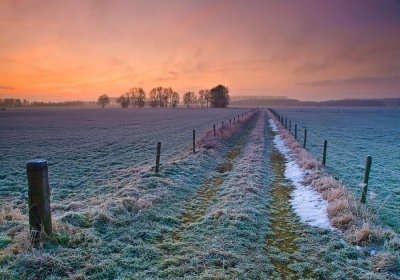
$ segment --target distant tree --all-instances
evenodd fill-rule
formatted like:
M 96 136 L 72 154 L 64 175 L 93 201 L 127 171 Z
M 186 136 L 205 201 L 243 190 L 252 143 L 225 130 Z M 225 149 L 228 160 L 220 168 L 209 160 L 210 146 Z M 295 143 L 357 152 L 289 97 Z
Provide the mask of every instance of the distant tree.
M 208 108 L 211 100 L 211 93 L 209 89 L 205 89 L 204 92 L 204 97 L 206 105 L 207 109 Z
M 171 102 L 170 100 L 171 107 L 175 108 L 179 103 L 179 95 L 178 93 L 174 91 L 171 95 Z
M 24 106 L 29 106 L 30 105 L 29 101 L 28 101 L 25 99 L 23 99 L 22 104 Z
M 20 99 L 14 99 L 14 106 L 17 107 L 22 107 L 22 103 Z
M 219 108 L 224 108 L 228 106 L 229 102 L 229 92 L 228 88 L 222 85 L 219 85 L 211 89 L 210 94 L 210 102 L 212 107 Z
M 117 98 L 117 103 L 119 103 L 120 104 L 122 108 L 128 108 L 130 104 L 130 93 L 128 92 L 124 94 Z
M 149 94 L 150 102 L 150 106 L 154 108 L 155 107 L 157 106 L 157 88 L 154 88 L 150 90 Z
M 143 89 L 144 88 L 139 87 L 136 95 L 136 103 L 139 108 L 140 108 L 144 107 L 145 103 L 146 93 Z
M 5 110 L 5 106 L 3 101 L 0 97 L 0 109 Z
M 167 87 L 169 88 L 164 88 L 163 91 L 163 103 L 165 107 L 168 107 L 168 105 L 171 105 L 172 108 L 172 96 L 174 91 L 173 90 L 171 87 Z
M 133 108 L 135 108 L 137 104 L 137 100 L 138 88 L 134 87 L 136 88 L 131 88 L 127 93 L 128 97 L 129 95 L 130 101 L 130 102 Z
M 197 103 L 197 99 L 195 93 L 190 91 L 184 94 L 183 99 L 184 104 L 188 107 L 191 107 L 189 106 Z
M 157 87 L 156 88 L 156 93 L 157 105 L 160 107 L 164 107 L 164 102 L 163 104 L 164 98 L 164 91 L 163 87 L 159 86 Z
M 99 96 L 98 99 L 97 103 L 100 107 L 101 105 L 103 109 L 108 105 L 110 104 L 110 99 L 108 95 L 106 94 Z
M 198 104 L 203 108 L 205 106 L 206 102 L 206 90 L 199 90 L 198 95 Z
M 2 100 L 2 108 L 9 107 L 22 107 L 22 104 L 21 99 L 17 98 L 18 99 L 10 98 L 6 98 Z

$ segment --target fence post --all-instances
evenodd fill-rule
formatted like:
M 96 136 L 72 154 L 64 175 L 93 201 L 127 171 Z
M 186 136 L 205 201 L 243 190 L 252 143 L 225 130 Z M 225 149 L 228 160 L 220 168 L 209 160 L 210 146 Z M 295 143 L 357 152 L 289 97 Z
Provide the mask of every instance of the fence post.
M 289 123 L 289 132 L 291 132 L 291 120 Z
M 285 129 L 287 129 L 287 118 L 285 118 Z
M 193 130 L 193 154 L 195 154 L 195 130 Z
M 305 149 L 306 148 L 307 134 L 307 129 L 305 129 L 304 132 L 304 139 L 303 148 Z
M 215 124 L 213 125 L 214 137 L 216 137 L 216 128 Z
M 230 126 L 232 124 L 231 121 L 231 119 L 229 119 Z
M 160 160 L 161 146 L 161 142 L 157 142 L 157 151 L 156 158 L 155 173 L 158 173 L 160 164 Z
M 30 228 L 37 230 L 39 234 L 43 229 L 49 237 L 52 233 L 52 225 L 50 203 L 50 191 L 48 177 L 48 164 L 46 160 L 35 160 L 27 163 L 26 165 L 28 184 L 28 198 L 29 216 L 29 220 Z
M 295 138 L 297 141 L 297 124 L 295 124 Z
M 365 204 L 366 200 L 366 196 L 367 192 L 369 178 L 372 161 L 372 157 L 371 156 L 367 156 L 366 160 L 365 169 L 364 175 L 363 182 L 362 194 L 360 202 L 364 204 Z
M 323 150 L 322 165 L 325 166 L 326 164 L 326 160 L 327 144 L 327 140 L 325 140 L 324 143 Z

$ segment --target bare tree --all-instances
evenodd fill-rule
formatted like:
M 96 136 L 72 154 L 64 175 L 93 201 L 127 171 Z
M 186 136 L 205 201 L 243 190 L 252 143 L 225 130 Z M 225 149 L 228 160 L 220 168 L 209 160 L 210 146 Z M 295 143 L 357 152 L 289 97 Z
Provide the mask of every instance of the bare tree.
M 193 105 L 197 103 L 197 99 L 195 93 L 190 91 L 184 94 L 183 99 L 184 104 L 188 107 L 190 107 L 190 105 Z
M 204 92 L 204 97 L 207 108 L 208 108 L 211 101 L 211 91 L 209 89 L 205 89 Z
M 171 103 L 170 103 L 173 108 L 175 108 L 179 103 L 179 95 L 178 93 L 174 91 L 171 96 Z
M 151 89 L 149 93 L 150 103 L 151 107 L 153 107 L 153 108 L 157 106 L 157 88 L 152 88 L 154 89 Z
M 139 87 L 136 96 L 136 103 L 139 108 L 140 108 L 144 107 L 146 95 L 146 93 L 143 89 L 143 88 Z
M 128 93 L 130 100 L 130 102 L 133 108 L 135 108 L 137 101 L 138 88 L 134 87 L 136 88 L 132 88 L 128 91 L 127 95 Z
M 206 90 L 199 90 L 198 95 L 198 101 L 199 105 L 203 108 L 206 103 Z
M 173 92 L 172 88 L 170 87 L 166 88 L 164 88 L 163 91 L 163 103 L 165 107 L 168 107 L 168 104 L 172 104 L 171 101 L 172 96 Z M 172 105 L 171 106 L 172 108 Z
M 105 94 L 98 97 L 98 99 L 97 103 L 100 107 L 101 105 L 103 109 L 109 104 L 110 104 L 110 99 L 107 94 Z
M 156 96 L 157 102 L 159 107 L 163 107 L 163 98 L 164 100 L 163 93 L 163 87 L 159 86 L 160 87 L 156 87 Z
M 117 98 L 117 103 L 119 103 L 120 104 L 122 108 L 128 108 L 130 104 L 130 93 L 128 92 L 124 94 Z

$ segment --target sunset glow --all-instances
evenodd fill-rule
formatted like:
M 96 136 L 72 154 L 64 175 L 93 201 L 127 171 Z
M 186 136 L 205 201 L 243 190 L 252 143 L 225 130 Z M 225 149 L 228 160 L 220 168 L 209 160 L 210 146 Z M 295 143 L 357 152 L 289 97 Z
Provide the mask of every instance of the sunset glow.
M 116 97 L 135 85 L 142 87 L 147 91 L 155 86 L 170 86 L 179 92 L 209 88 L 221 83 L 228 86 L 232 95 L 282 95 L 303 100 L 320 100 L 346 98 L 400 97 L 400 3 L 394 0 L 324 1 L 314 0 L 300 1 L 115 1 L 28 1 L 2 0 L 0 6 L 0 98 L 11 97 L 33 100 L 95 100 L 101 93 Z

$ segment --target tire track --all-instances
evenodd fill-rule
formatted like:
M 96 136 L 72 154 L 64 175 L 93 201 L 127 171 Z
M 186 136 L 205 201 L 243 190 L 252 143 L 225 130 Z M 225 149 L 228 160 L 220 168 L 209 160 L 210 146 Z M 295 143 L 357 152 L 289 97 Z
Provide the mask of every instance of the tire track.
M 216 198 L 216 194 L 223 183 L 226 177 L 232 169 L 234 162 L 241 153 L 245 145 L 252 130 L 254 129 L 256 121 L 259 117 L 261 113 L 256 113 L 253 117 L 240 133 L 240 136 L 236 139 L 232 149 L 226 155 L 223 163 L 217 166 L 215 170 L 217 174 L 205 180 L 203 184 L 198 189 L 193 197 L 189 199 L 185 205 L 183 213 L 179 218 L 179 222 L 172 234 L 165 234 L 161 240 L 159 246 L 166 258 L 163 265 L 165 272 L 162 272 L 162 277 L 171 276 L 168 271 L 169 266 L 178 266 L 187 260 L 182 260 L 175 262 L 171 260 L 179 258 L 191 245 L 186 236 L 187 231 L 197 222 L 201 220 L 208 212 L 209 207 Z M 190 272 L 186 271 L 179 276 L 180 277 Z M 204 269 L 200 268 L 198 269 L 201 271 Z
M 291 270 L 290 265 L 301 260 L 295 258 L 295 254 L 300 249 L 296 241 L 297 238 L 304 237 L 301 233 L 302 227 L 293 211 L 289 201 L 291 198 L 291 194 L 293 187 L 290 182 L 285 176 L 285 157 L 279 151 L 274 148 L 270 154 L 270 161 L 274 179 L 271 184 L 271 202 L 269 206 L 270 218 L 270 226 L 272 234 L 266 236 L 265 246 L 265 250 L 272 264 L 282 279 L 300 279 L 299 272 Z M 313 277 L 312 273 L 307 269 L 301 273 L 305 277 Z M 275 134 L 269 129 L 270 137 L 272 140 Z

